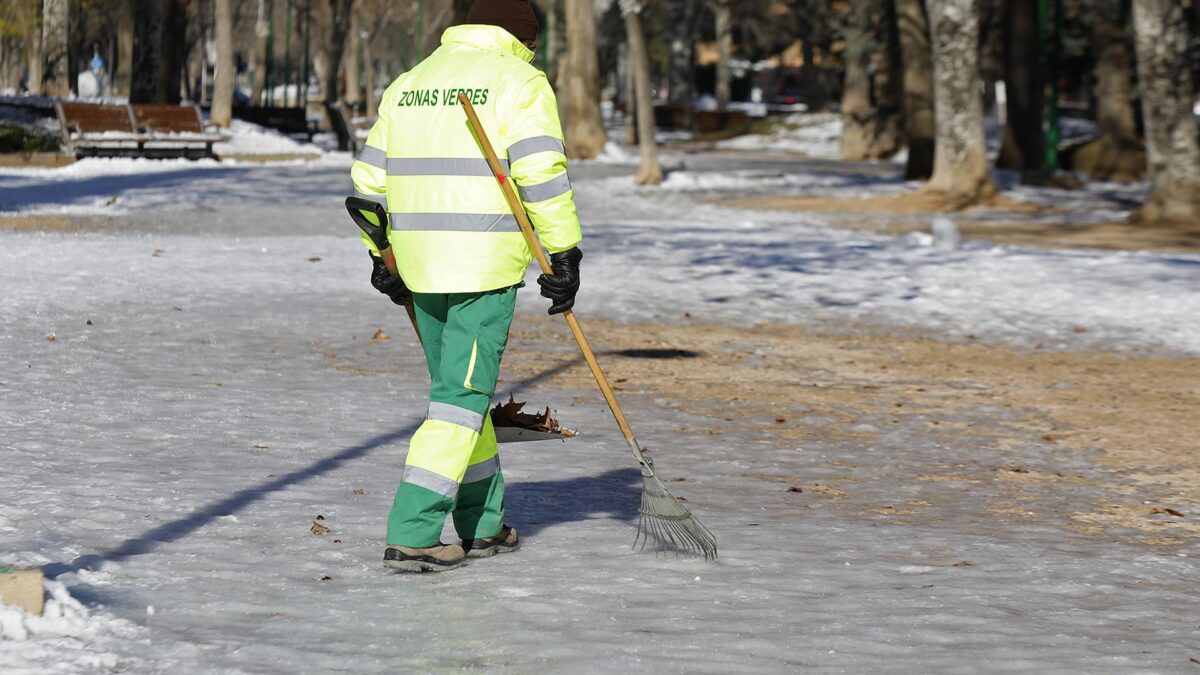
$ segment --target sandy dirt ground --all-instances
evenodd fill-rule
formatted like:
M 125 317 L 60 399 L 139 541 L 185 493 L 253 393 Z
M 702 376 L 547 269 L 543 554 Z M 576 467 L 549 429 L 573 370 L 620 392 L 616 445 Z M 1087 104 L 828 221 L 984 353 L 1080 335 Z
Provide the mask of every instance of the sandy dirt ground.
M 785 442 L 830 444 L 848 449 L 839 479 L 815 483 L 799 476 L 784 489 L 829 497 L 858 512 L 894 516 L 896 522 L 922 524 L 968 504 L 974 518 L 1009 520 L 1031 519 L 1126 542 L 1172 547 L 1200 540 L 1200 456 L 1194 450 L 1200 431 L 1200 359 L 1120 356 L 1106 353 L 1050 353 L 968 343 L 954 344 L 912 336 L 881 335 L 867 328 L 838 334 L 818 334 L 793 327 L 623 324 L 583 320 L 619 396 L 647 396 L 712 421 L 705 433 Z M 542 375 L 552 384 L 581 390 L 591 386 L 591 376 L 561 320 L 523 313 L 516 323 L 505 366 L 511 379 Z M 920 428 L 935 451 L 885 458 L 877 465 L 863 461 L 889 435 L 889 428 Z M 882 472 L 920 488 L 921 498 L 906 500 L 864 489 Z M 957 460 L 955 448 L 987 447 L 987 464 Z M 570 426 L 569 411 L 562 410 L 563 424 Z M 962 488 L 977 496 L 962 500 Z

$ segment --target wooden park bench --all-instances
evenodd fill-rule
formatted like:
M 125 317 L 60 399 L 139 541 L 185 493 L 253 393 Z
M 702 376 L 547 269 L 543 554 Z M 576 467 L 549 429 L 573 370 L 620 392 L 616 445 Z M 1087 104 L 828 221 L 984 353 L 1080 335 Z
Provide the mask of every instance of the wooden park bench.
M 151 104 L 91 104 L 60 102 L 55 106 L 67 152 L 81 158 L 92 156 L 115 156 L 161 158 L 184 157 L 191 159 L 215 157 L 212 148 L 214 143 L 227 139 L 226 135 L 206 131 L 198 108 L 194 105 L 186 106 Z
M 310 142 L 317 129 L 316 123 L 308 121 L 305 108 L 295 107 L 236 106 L 233 110 L 234 118 L 279 131 L 285 135 Z

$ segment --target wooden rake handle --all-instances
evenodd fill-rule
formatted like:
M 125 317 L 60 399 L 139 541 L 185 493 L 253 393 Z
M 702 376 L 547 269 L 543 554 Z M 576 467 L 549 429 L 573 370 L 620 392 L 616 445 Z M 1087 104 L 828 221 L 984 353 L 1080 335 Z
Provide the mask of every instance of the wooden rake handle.
M 504 171 L 469 99 L 465 94 L 459 94 L 458 101 L 465 111 L 476 138 L 482 147 L 489 165 L 498 182 L 527 242 L 529 248 L 533 253 L 543 273 L 552 275 L 553 271 L 550 263 L 536 236 L 523 205 Z M 573 311 L 569 309 L 562 313 L 622 433 L 644 470 L 650 469 L 633 432 L 593 351 Z

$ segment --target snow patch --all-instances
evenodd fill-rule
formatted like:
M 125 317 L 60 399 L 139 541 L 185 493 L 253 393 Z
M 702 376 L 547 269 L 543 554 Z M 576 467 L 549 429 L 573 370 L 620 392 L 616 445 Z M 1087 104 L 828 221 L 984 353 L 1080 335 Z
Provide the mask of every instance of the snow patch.
M 73 597 L 63 582 L 47 580 L 44 587 L 49 596 L 42 615 L 31 614 L 18 607 L 0 605 L 0 670 L 6 673 L 72 673 L 116 670 L 127 664 L 121 656 L 107 649 L 106 645 L 138 636 L 144 630 L 131 622 L 103 615 L 92 615 L 86 607 Z
M 287 155 L 321 155 L 323 151 L 316 145 L 297 141 L 277 131 L 241 120 L 233 120 L 230 130 L 232 137 L 228 142 L 214 144 L 214 151 L 220 156 Z

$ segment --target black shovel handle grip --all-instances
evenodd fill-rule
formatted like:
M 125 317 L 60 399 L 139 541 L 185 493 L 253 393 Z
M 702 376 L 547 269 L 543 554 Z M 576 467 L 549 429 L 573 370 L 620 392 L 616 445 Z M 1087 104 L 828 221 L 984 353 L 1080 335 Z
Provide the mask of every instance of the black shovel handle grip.
M 386 231 L 388 220 L 388 215 L 382 204 L 359 197 L 351 196 L 346 198 L 345 205 L 352 219 L 381 252 L 390 246 L 387 238 Z M 370 213 L 376 217 L 379 223 L 378 225 L 373 224 L 365 217 L 364 212 Z

